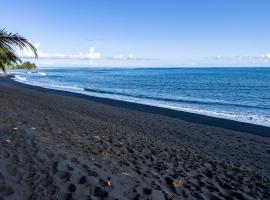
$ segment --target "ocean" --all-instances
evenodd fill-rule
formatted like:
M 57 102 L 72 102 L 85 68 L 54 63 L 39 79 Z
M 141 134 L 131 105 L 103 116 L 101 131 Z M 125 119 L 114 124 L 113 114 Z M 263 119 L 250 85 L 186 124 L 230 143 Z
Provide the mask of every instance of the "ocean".
M 270 68 L 71 68 L 40 68 L 32 71 L 20 70 L 15 70 L 11 72 L 15 74 L 15 80 L 21 82 L 32 85 L 53 89 L 69 91 L 94 96 L 133 102 L 195 113 L 222 118 L 262 125 L 270 127 Z

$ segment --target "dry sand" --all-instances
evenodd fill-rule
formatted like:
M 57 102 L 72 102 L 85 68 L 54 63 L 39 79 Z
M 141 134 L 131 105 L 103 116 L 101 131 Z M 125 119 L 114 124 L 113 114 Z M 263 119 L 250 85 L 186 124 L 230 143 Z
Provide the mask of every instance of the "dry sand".
M 247 133 L 186 121 L 173 117 L 130 109 L 125 106 L 116 106 L 104 103 L 99 103 L 95 100 L 77 97 L 67 94 L 59 94 L 49 90 L 30 87 L 15 83 L 7 78 L 0 78 L 0 200 L 23 199 L 31 200 L 78 199 L 82 200 L 99 199 L 224 199 L 270 199 L 270 137 L 263 137 L 255 134 Z

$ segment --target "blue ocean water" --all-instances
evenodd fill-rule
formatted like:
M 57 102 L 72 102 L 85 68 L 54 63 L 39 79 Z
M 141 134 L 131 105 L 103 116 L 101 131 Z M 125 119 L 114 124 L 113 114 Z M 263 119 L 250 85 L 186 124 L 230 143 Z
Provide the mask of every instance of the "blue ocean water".
M 133 68 L 135 69 L 121 68 L 41 68 L 30 72 L 22 70 L 14 71 L 16 75 L 15 80 L 29 84 L 49 88 L 70 91 L 95 96 L 153 105 L 162 107 L 191 112 L 239 121 L 263 125 L 270 126 L 270 68 L 153 68 Z

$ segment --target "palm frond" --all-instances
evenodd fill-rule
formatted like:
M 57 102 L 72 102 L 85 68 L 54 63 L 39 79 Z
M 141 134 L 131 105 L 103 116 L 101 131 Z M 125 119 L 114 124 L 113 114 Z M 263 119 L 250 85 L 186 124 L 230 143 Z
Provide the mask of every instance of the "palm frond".
M 16 46 L 20 48 L 21 49 L 25 48 L 30 49 L 34 54 L 36 59 L 38 56 L 36 47 L 32 44 L 24 37 L 23 37 L 16 33 L 15 34 L 11 33 L 7 33 L 4 28 L 3 30 L 0 30 L 0 48 L 5 49 L 9 51 L 14 53 L 15 51 L 14 46 Z
M 0 67 L 5 74 L 6 72 L 6 66 L 9 65 L 16 65 L 21 62 L 20 58 L 12 51 L 7 50 L 2 48 L 0 48 Z
M 18 64 L 16 63 L 21 62 L 20 58 L 13 52 L 12 51 L 8 51 L 2 48 L 0 48 L 0 63 L 3 65 L 9 65 Z

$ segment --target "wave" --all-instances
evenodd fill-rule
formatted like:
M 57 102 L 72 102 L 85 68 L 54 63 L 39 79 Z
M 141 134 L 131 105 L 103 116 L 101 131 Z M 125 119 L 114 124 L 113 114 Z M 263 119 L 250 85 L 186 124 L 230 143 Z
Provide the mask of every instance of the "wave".
M 51 88 L 56 89 L 58 88 L 59 90 L 59 88 L 64 89 L 68 91 L 69 90 L 83 90 L 82 88 L 75 86 L 57 85 L 59 84 L 49 84 L 43 83 L 41 84 L 35 84 L 38 86 Z
M 214 101 L 208 100 L 210 101 L 204 101 L 188 99 L 173 99 L 161 97 L 150 97 L 145 95 L 141 95 L 129 94 L 126 93 L 109 91 L 96 89 L 86 88 L 84 88 L 85 91 L 90 92 L 104 94 L 108 94 L 125 96 L 130 97 L 147 99 L 152 100 L 162 101 L 169 102 L 177 103 L 196 104 L 204 105 L 223 106 L 232 106 L 244 108 L 263 109 L 268 109 L 270 110 L 269 108 L 264 108 L 266 107 L 247 105 L 239 104 L 235 104 L 227 102 L 220 102 Z
M 23 77 L 19 75 L 15 75 L 14 81 L 15 79 L 16 81 L 32 85 L 43 87 L 55 89 L 60 88 L 60 89 L 64 89 L 68 91 L 69 90 L 83 90 L 82 88 L 75 86 L 70 86 L 55 84 L 43 83 L 39 83 L 31 81 L 27 81 L 29 80 L 25 77 Z
M 262 125 L 270 127 L 269 120 L 270 122 L 270 118 L 266 116 L 263 117 L 259 115 L 254 115 L 237 113 L 225 111 L 212 110 L 200 108 L 193 108 L 188 105 L 186 106 L 179 106 L 168 103 L 169 101 L 165 98 L 149 98 L 151 97 L 143 98 L 138 98 L 139 95 L 126 95 L 123 93 L 117 92 L 113 92 L 101 90 L 88 88 L 84 88 L 84 91 L 92 92 L 94 96 L 95 95 L 101 97 L 105 97 L 103 96 L 107 94 L 111 94 L 120 95 L 117 97 L 107 96 L 106 98 L 116 99 L 124 101 L 140 103 L 141 104 L 154 106 L 172 109 L 182 111 L 200 114 L 210 116 L 227 119 L 243 122 Z M 183 100 L 180 101 L 189 103 L 195 101 Z M 173 100 L 169 99 L 172 101 L 179 102 L 179 100 Z
M 47 74 L 43 72 L 38 72 L 38 74 L 42 76 L 46 76 Z
M 44 76 L 48 75 L 44 72 L 27 72 L 27 74 L 31 74 L 36 75 Z
M 67 86 L 63 85 L 51 84 L 45 84 L 43 85 L 47 85 L 58 88 L 71 89 L 80 90 L 84 90 L 82 88 L 75 86 Z
M 22 77 L 18 75 L 15 75 L 15 79 L 21 82 L 22 81 L 23 82 L 27 81 L 27 78 L 26 77 Z

